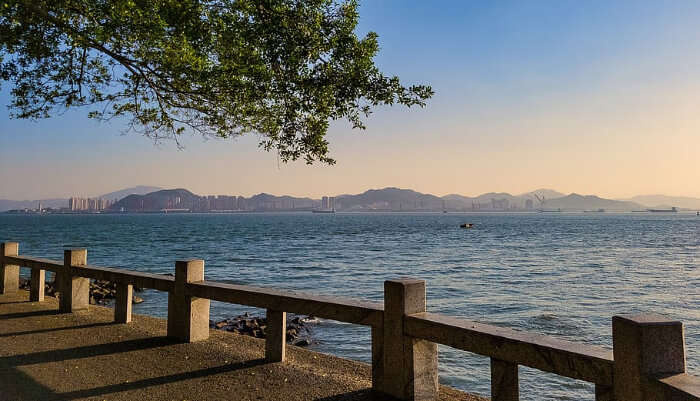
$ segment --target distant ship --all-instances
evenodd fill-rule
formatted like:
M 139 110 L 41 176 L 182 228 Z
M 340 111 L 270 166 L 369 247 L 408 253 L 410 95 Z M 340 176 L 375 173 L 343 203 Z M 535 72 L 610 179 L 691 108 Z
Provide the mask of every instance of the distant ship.
M 669 209 L 647 209 L 648 212 L 657 213 L 674 213 L 678 212 L 677 208 L 675 207 L 673 207 Z
M 592 210 L 584 210 L 584 213 L 605 213 L 605 209 L 600 208 L 602 209 Z
M 315 209 L 311 211 L 313 212 L 311 213 L 317 213 L 328 214 L 335 213 L 335 209 Z

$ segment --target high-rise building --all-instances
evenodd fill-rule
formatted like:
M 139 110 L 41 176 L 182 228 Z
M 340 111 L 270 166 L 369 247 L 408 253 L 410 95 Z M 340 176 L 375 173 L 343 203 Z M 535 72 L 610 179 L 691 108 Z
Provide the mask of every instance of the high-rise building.
M 88 198 L 70 197 L 68 206 L 69 210 L 74 211 L 102 211 L 108 209 L 114 202 L 100 198 Z
M 321 209 L 328 210 L 334 210 L 335 208 L 335 197 L 323 196 L 321 200 Z

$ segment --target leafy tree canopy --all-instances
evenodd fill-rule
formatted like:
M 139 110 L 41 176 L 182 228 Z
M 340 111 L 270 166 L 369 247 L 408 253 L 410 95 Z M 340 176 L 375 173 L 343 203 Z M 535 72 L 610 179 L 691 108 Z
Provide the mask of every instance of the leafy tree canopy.
M 356 128 L 364 128 L 363 121 L 374 106 L 386 104 L 422 105 L 434 93 L 428 85 L 404 87 L 396 76 L 384 76 L 372 61 L 378 50 L 377 34 L 371 33 L 360 39 L 354 32 L 359 18 L 357 1 L 318 0 L 0 0 L 0 81 L 10 82 L 12 98 L 10 106 L 13 118 L 42 119 L 74 107 L 91 106 L 89 117 L 100 119 L 126 117 L 130 128 L 156 139 L 177 138 L 188 130 L 215 137 L 230 137 L 252 132 L 261 134 L 261 146 L 268 150 L 276 150 L 284 161 L 300 159 L 333 163 L 325 137 L 331 120 L 346 119 Z

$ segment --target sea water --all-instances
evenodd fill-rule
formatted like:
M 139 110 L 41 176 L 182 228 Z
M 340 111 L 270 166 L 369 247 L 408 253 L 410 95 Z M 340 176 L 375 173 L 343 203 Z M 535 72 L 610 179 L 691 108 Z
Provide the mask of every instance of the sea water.
M 0 215 L 0 240 L 20 241 L 20 253 L 60 260 L 64 247 L 87 247 L 89 264 L 124 268 L 153 273 L 174 273 L 174 260 L 186 258 L 204 258 L 206 279 L 379 301 L 383 300 L 383 280 L 400 277 L 426 279 L 428 310 L 453 316 L 610 348 L 612 315 L 654 311 L 685 322 L 689 372 L 700 376 L 700 219 L 693 214 L 568 214 L 562 213 L 502 214 L 498 213 L 464 214 L 291 214 L 275 214 Z M 439 361 L 441 382 L 466 391 L 488 395 L 490 383 L 489 359 L 440 345 Z M 313 350 L 364 361 L 370 361 L 370 329 L 323 319 L 313 327 Z M 525 400 L 594 400 L 593 385 L 521 367 L 521 398 Z M 167 312 L 167 294 L 147 290 L 141 295 L 146 302 L 135 306 L 133 312 L 164 317 Z M 231 317 L 243 312 L 264 315 L 264 311 L 212 301 L 212 319 Z M 474 223 L 472 230 L 459 228 L 461 223 Z

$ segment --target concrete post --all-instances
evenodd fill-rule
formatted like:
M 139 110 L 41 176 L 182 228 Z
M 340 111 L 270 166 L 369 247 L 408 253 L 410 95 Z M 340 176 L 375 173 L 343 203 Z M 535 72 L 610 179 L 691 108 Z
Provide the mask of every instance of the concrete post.
M 518 365 L 512 363 L 491 358 L 491 401 L 519 401 L 519 388 Z
M 686 369 L 686 361 L 683 322 L 670 320 L 662 316 L 654 314 L 614 316 L 612 320 L 614 365 L 614 396 L 616 400 L 636 401 L 660 400 L 665 399 L 665 395 L 656 382 L 655 377 L 680 373 L 684 373 Z
M 19 290 L 19 271 L 20 269 L 18 265 L 5 264 L 3 256 L 18 256 L 18 242 L 5 242 L 0 244 L 0 294 L 6 294 L 16 292 Z
M 427 341 L 404 336 L 403 316 L 426 311 L 426 289 L 424 280 L 401 279 L 401 280 L 385 281 L 384 306 L 384 377 L 382 382 L 383 392 L 402 400 L 436 400 L 438 395 L 437 344 Z
M 371 326 L 371 342 L 372 364 L 371 366 L 372 370 L 372 390 L 376 392 L 383 392 L 384 368 L 384 337 L 383 324 L 379 326 Z
M 199 260 L 176 261 L 175 283 L 173 291 L 168 294 L 168 310 L 167 335 L 185 342 L 193 342 L 207 339 L 209 335 L 209 321 L 210 303 L 209 299 L 198 298 L 187 295 L 186 288 L 186 283 L 204 280 L 204 260 Z
M 116 293 L 114 313 L 114 318 L 116 323 L 130 323 L 132 320 L 132 311 L 133 289 L 133 285 L 127 284 L 117 283 L 116 288 Z
M 267 309 L 266 314 L 266 326 L 265 356 L 266 362 L 284 362 L 286 358 L 286 312 L 283 312 Z
M 43 302 L 45 295 L 45 270 L 32 268 L 31 270 L 30 289 L 30 302 Z
M 89 291 L 90 283 L 88 278 L 73 276 L 71 272 L 72 268 L 79 268 L 87 264 L 87 249 L 72 249 L 68 250 L 64 250 L 64 267 L 62 272 L 60 272 L 61 277 L 59 281 L 60 287 L 59 313 L 71 313 L 80 310 L 88 309 L 89 305 Z
M 595 401 L 615 401 L 614 394 L 614 388 L 611 386 L 595 384 Z

